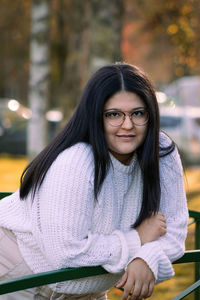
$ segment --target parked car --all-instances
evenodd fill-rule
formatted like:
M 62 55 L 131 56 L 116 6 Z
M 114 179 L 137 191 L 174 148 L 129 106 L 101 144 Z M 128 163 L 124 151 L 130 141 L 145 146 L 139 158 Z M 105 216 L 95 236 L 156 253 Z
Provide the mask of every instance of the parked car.
M 178 147 L 182 157 L 185 163 L 190 164 L 200 164 L 200 107 L 194 107 L 188 106 L 178 107 L 176 106 L 170 107 L 160 106 L 160 121 L 161 129 L 164 131 L 174 140 Z
M 25 155 L 26 153 L 26 130 L 27 122 L 20 122 L 9 128 L 4 128 L 3 133 L 0 137 L 0 153 L 4 153 Z
M 12 100 L 6 99 L 0 99 L 0 153 L 19 154 L 23 155 L 27 154 L 27 131 L 28 121 L 30 117 L 30 110 L 22 105 L 17 101 L 13 99 Z M 55 135 L 60 123 L 62 119 L 62 113 L 57 110 L 50 110 L 46 113 L 46 117 L 48 124 L 48 141 L 50 141 Z

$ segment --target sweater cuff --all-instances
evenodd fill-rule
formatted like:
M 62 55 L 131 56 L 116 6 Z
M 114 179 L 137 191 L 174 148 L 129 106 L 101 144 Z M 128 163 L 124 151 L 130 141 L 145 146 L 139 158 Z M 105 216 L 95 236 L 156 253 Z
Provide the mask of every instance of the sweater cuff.
M 113 256 L 113 262 L 108 264 L 104 264 L 103 267 L 105 269 L 110 273 L 118 273 L 122 272 L 126 263 L 128 259 L 128 249 L 127 244 L 125 240 L 123 232 L 118 231 L 118 230 L 113 232 L 113 235 L 115 235 L 117 239 L 116 243 L 115 243 L 117 248 L 118 247 L 120 248 L 118 250 L 121 248 L 121 250 L 119 251 L 117 251 L 117 256 L 116 254 L 114 258 Z M 118 241 L 118 245 L 117 244 Z
M 133 257 L 137 252 L 141 246 L 141 242 L 138 234 L 136 230 L 132 230 L 132 231 L 126 233 L 122 233 L 122 232 L 117 230 L 112 233 L 117 236 L 118 240 L 120 243 L 119 247 L 121 248 L 120 255 L 118 252 L 118 255 L 113 259 L 113 263 L 111 264 L 106 264 L 102 266 L 109 272 L 112 273 L 119 273 L 123 271 L 126 267 L 129 261 L 131 261 Z
M 142 246 L 140 250 L 135 257 L 136 258 L 140 258 L 144 260 L 152 271 L 154 275 L 156 281 L 158 277 L 158 265 L 159 259 L 162 254 L 161 255 L 161 251 L 160 247 L 157 246 L 159 245 L 151 245 L 150 247 L 150 243 L 147 243 Z
M 167 256 L 165 255 L 160 247 L 159 242 L 155 241 L 153 242 L 147 243 L 143 245 L 137 253 L 134 258 L 140 258 L 144 260 L 152 271 L 155 277 L 156 283 L 163 281 L 168 279 L 174 275 L 174 271 L 171 263 Z

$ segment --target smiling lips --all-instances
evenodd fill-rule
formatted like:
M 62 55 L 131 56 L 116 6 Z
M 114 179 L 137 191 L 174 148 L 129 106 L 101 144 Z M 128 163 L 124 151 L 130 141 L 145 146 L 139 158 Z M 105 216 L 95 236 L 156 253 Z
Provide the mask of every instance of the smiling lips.
M 119 139 L 127 140 L 127 141 L 131 140 L 136 136 L 134 135 L 117 135 L 117 137 L 121 138 Z

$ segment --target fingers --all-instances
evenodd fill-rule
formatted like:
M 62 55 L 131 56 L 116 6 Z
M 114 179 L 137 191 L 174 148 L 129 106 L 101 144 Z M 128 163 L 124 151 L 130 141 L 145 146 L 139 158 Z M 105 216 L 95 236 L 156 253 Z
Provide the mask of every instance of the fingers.
M 154 288 L 155 282 L 153 281 L 152 280 L 149 284 L 148 292 L 146 296 L 146 298 L 152 297 L 150 296 L 152 295 Z
M 163 213 L 160 213 L 160 217 L 159 215 L 160 219 L 159 221 L 160 223 L 160 236 L 162 236 L 166 234 L 167 230 L 166 219 Z
M 124 300 L 130 299 L 131 300 L 139 300 L 147 298 L 148 296 L 152 294 L 154 286 L 155 279 L 154 275 L 152 271 L 146 263 L 145 261 L 139 258 L 137 258 L 130 262 L 125 273 L 117 287 L 122 287 L 124 283 L 124 289 L 123 294 L 121 299 Z M 131 293 L 132 290 L 132 295 Z
M 127 284 L 127 285 L 124 289 L 124 294 L 123 292 L 122 300 L 126 300 L 128 299 L 133 300 L 137 300 L 149 298 L 152 295 L 154 287 L 154 282 L 152 281 L 153 282 L 143 284 L 140 282 L 136 282 L 134 288 L 133 286 L 133 291 L 131 296 L 132 297 L 128 298 L 131 293 L 132 288 L 132 284 Z
M 167 232 L 167 230 L 166 229 L 162 229 L 161 227 L 160 232 L 160 237 L 164 236 Z
M 127 300 L 131 292 L 131 290 L 133 286 L 134 283 L 133 280 L 128 279 L 124 287 L 124 291 L 122 296 L 122 300 Z
M 141 297 L 142 283 L 137 281 L 135 284 L 132 295 L 130 298 L 132 300 L 142 299 Z
M 127 280 L 128 275 L 127 272 L 125 272 L 120 281 L 116 286 L 116 288 L 120 288 L 124 286 Z
M 167 230 L 166 219 L 163 213 L 162 212 L 158 212 L 156 216 L 155 214 L 155 217 L 159 223 L 159 232 L 160 236 L 162 236 L 166 234 Z
M 148 218 L 150 220 L 154 220 L 155 222 L 155 220 L 166 224 L 166 219 L 163 213 L 161 212 L 157 212 L 159 213 L 153 214 Z
M 165 216 L 162 212 L 158 212 L 156 216 L 157 216 L 159 220 L 166 222 L 166 220 Z
M 133 300 L 139 300 L 144 298 L 144 294 L 145 296 L 148 291 L 148 286 L 147 284 L 143 284 L 143 286 L 141 282 L 136 282 L 135 286 L 134 287 L 132 295 L 130 299 Z
M 149 287 L 148 282 L 147 284 L 143 284 L 142 289 L 141 287 L 140 298 L 137 299 L 140 299 L 147 298 L 147 296 L 149 293 Z

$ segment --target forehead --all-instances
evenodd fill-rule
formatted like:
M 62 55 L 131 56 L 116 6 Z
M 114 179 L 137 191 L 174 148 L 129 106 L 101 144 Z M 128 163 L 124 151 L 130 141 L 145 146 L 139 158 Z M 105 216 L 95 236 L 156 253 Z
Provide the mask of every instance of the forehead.
M 129 92 L 123 91 L 122 91 L 115 94 L 111 97 L 109 98 L 105 104 L 104 109 L 112 109 L 129 110 L 134 109 L 138 107 L 146 107 L 144 102 L 137 94 Z

